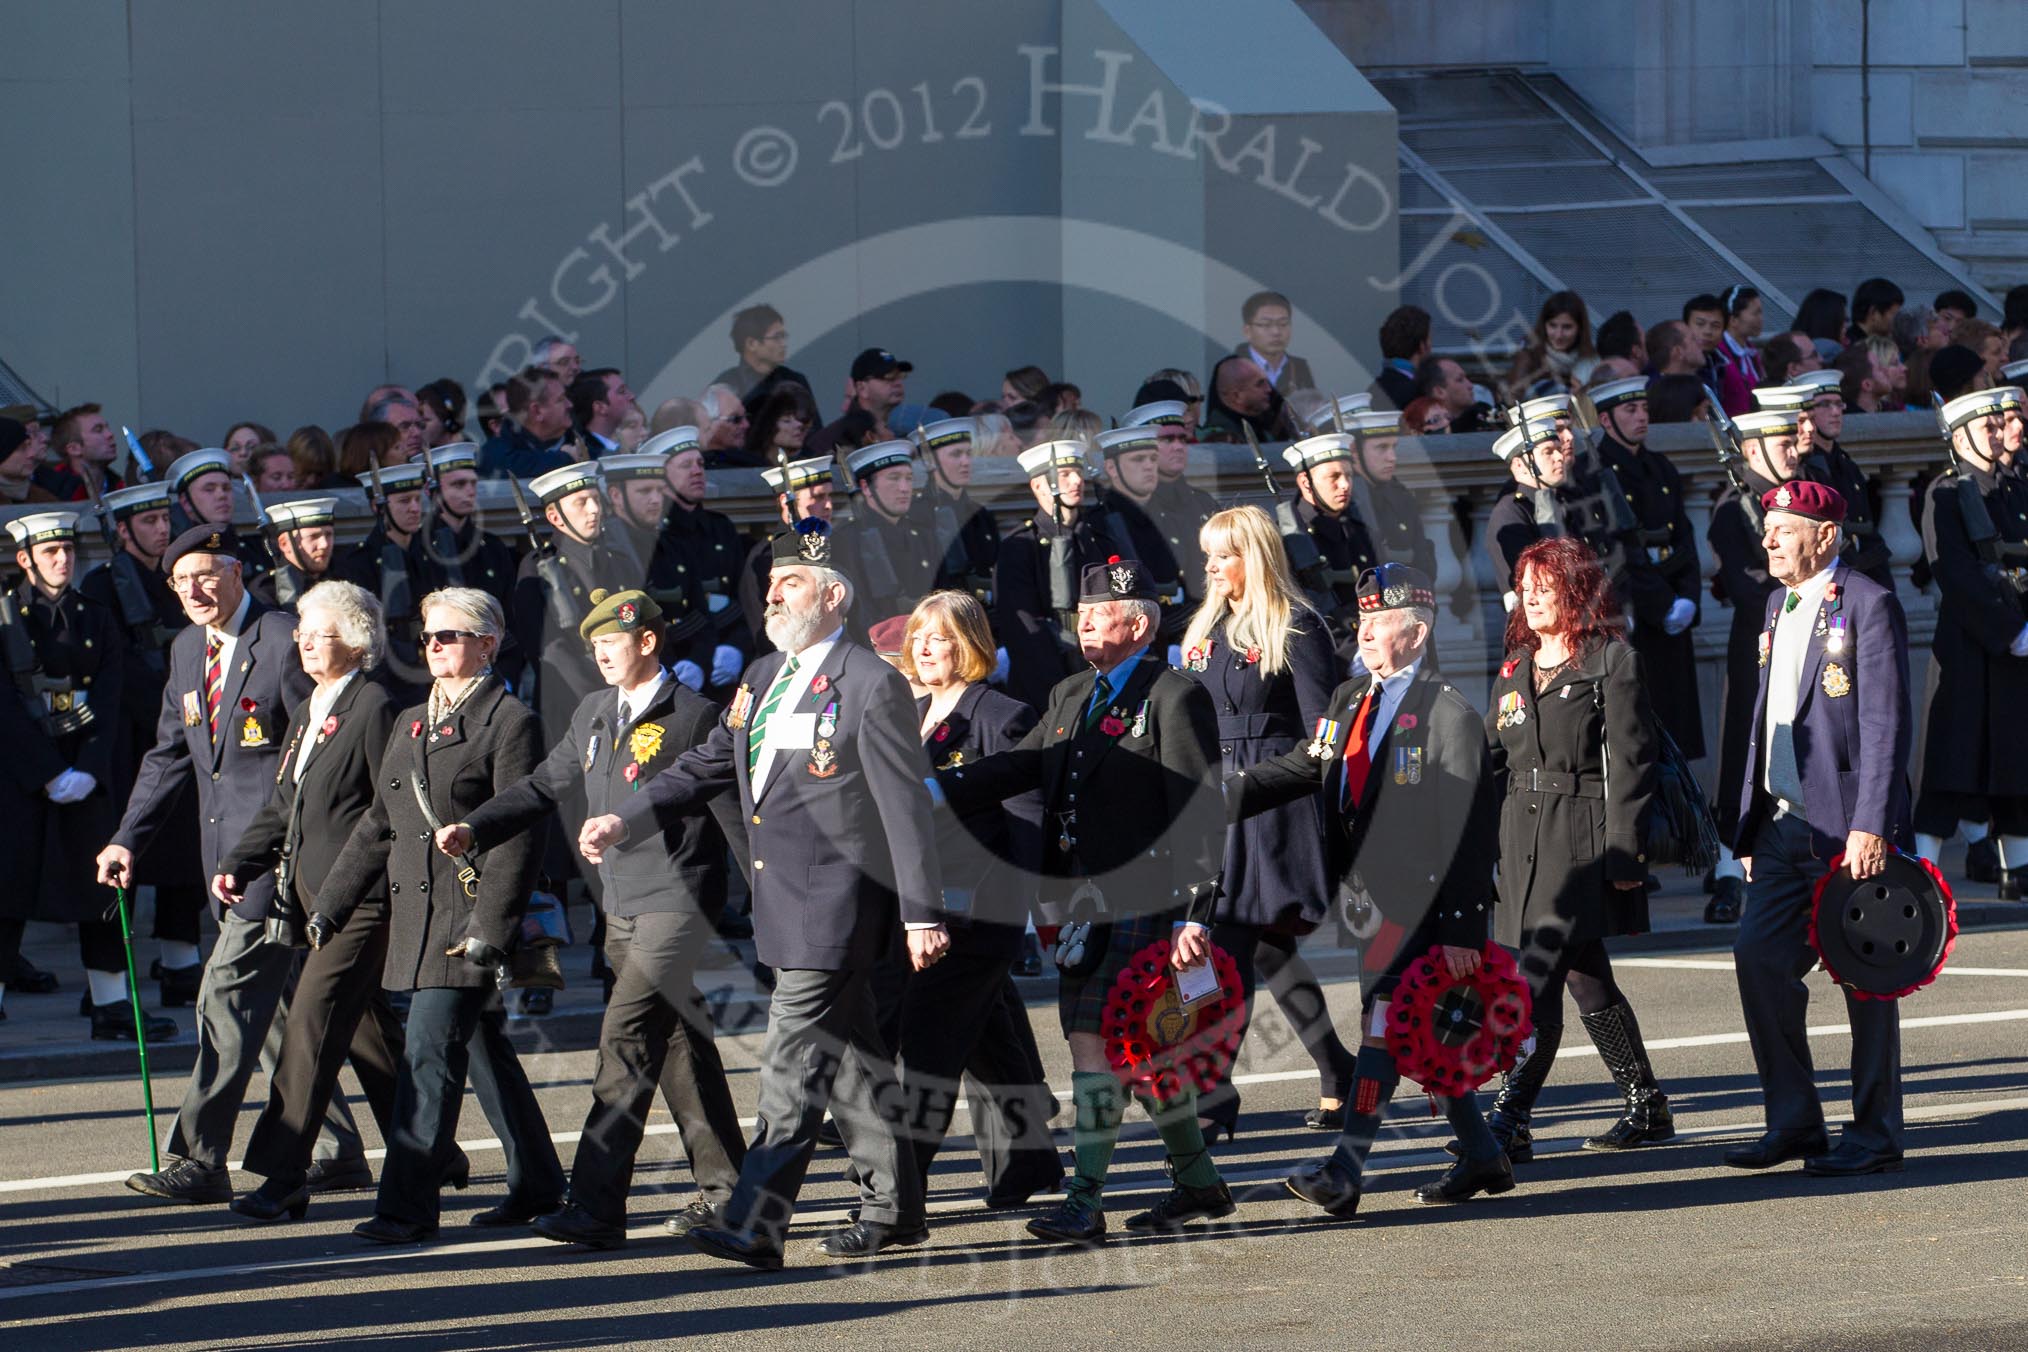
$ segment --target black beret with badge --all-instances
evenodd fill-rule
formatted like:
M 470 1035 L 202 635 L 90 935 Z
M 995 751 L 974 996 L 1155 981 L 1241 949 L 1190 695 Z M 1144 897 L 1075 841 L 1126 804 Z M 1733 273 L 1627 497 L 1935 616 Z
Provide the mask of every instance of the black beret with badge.
M 1139 561 L 1111 554 L 1105 564 L 1088 564 L 1082 573 L 1079 605 L 1089 605 L 1122 600 L 1141 600 L 1159 603 L 1161 599 L 1145 568 Z
M 208 554 L 232 559 L 237 563 L 236 538 L 230 530 L 213 525 L 199 525 L 185 531 L 171 543 L 163 558 L 163 569 L 165 573 L 172 571 L 179 560 L 193 554 Z

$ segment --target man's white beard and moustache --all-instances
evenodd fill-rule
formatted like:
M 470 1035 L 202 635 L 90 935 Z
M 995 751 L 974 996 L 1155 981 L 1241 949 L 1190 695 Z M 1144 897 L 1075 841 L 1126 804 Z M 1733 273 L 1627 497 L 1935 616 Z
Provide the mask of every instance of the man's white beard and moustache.
M 767 605 L 764 614 L 764 628 L 769 641 L 780 651 L 792 654 L 803 650 L 819 637 L 819 627 L 825 620 L 818 604 L 812 599 L 807 609 L 799 612 L 785 603 Z

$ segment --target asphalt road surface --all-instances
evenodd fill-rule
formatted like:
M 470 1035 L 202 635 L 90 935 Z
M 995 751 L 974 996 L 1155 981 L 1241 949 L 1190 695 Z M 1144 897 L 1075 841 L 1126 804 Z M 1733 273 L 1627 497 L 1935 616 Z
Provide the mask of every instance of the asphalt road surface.
M 1299 1122 L 1317 1089 L 1308 1064 L 1264 999 L 1255 1045 L 1238 1070 L 1246 1096 L 1240 1136 L 1215 1152 L 1242 1205 L 1231 1220 L 1168 1238 L 1125 1238 L 1117 1223 L 1167 1186 L 1151 1127 L 1133 1113 L 1108 1192 L 1116 1238 L 1096 1253 L 1033 1246 L 1017 1214 L 986 1212 L 962 1113 L 933 1183 L 931 1243 L 855 1268 L 830 1267 L 811 1242 L 843 1216 L 842 1153 L 819 1154 L 782 1274 L 764 1275 L 702 1257 L 659 1227 L 690 1195 L 688 1173 L 660 1102 L 636 1181 L 630 1247 L 599 1255 L 464 1224 L 503 1195 L 501 1155 L 469 1097 L 461 1134 L 475 1164 L 472 1189 L 448 1196 L 440 1240 L 397 1251 L 363 1245 L 348 1230 L 372 1210 L 366 1192 L 315 1198 L 307 1222 L 261 1228 L 219 1207 L 169 1207 L 125 1191 L 119 1180 L 147 1162 L 136 1080 L 60 1080 L 0 1086 L 0 1348 L 255 1347 L 577 1348 L 710 1342 L 711 1347 L 855 1346 L 1220 1349 L 1228 1347 L 1855 1348 L 2028 1348 L 2028 1222 L 2023 1215 L 2028 1079 L 2019 1049 L 2028 1030 L 2028 931 L 1971 933 L 1943 978 L 1903 1005 L 1908 1170 L 1854 1181 L 1809 1180 L 1793 1165 L 1762 1175 L 1723 1169 L 1721 1150 L 1760 1131 L 1761 1110 L 1727 952 L 1668 951 L 1619 963 L 1681 1128 L 1674 1143 L 1608 1157 L 1578 1147 L 1616 1113 L 1608 1077 L 1575 1023 L 1537 1119 L 1538 1156 L 1508 1195 L 1443 1210 L 1417 1207 L 1410 1190 L 1442 1169 L 1443 1123 L 1406 1084 L 1382 1135 L 1360 1215 L 1332 1221 L 1283 1192 L 1283 1175 L 1330 1144 Z M 534 1055 L 527 1063 L 566 1161 L 589 1099 L 590 1051 Z M 1810 1021 L 1828 1112 L 1837 1121 L 1848 1107 L 1843 1001 L 1817 977 Z M 754 1111 L 756 1037 L 722 1038 L 741 1112 Z M 1068 1089 L 1069 1065 L 1048 1003 L 1033 1009 L 1054 1086 Z M 1355 1024 L 1351 984 L 1331 985 L 1341 1029 Z M 182 1083 L 173 1076 L 158 1092 L 164 1139 Z

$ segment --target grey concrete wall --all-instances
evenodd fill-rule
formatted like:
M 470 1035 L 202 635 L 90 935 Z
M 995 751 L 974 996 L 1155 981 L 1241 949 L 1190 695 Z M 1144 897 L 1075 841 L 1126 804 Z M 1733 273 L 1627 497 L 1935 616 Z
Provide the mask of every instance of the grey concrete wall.
M 1033 362 L 1089 385 L 1093 405 L 1117 412 L 1154 365 L 1194 366 L 1238 339 L 1237 300 L 1257 282 L 1297 294 L 1299 350 L 1349 381 L 1375 360 L 1373 332 L 1391 297 L 1362 278 L 1394 275 L 1392 112 L 1287 0 L 1015 0 L 990 6 L 913 0 L 416 0 L 277 5 L 259 0 L 0 0 L 10 59 L 0 67 L 0 162 L 11 166 L 0 244 L 8 275 L 0 353 L 49 399 L 102 401 L 116 420 L 216 442 L 233 419 L 344 425 L 372 383 L 504 375 L 548 331 L 571 335 L 590 363 L 620 365 L 647 399 L 693 393 L 734 358 L 725 332 L 733 309 L 763 298 L 786 312 L 794 364 L 835 407 L 852 353 L 882 343 L 915 362 L 912 399 L 950 387 L 989 396 L 1008 367 Z M 1156 89 L 1173 124 L 1107 141 L 1094 97 L 1050 91 L 1114 60 L 1134 99 L 1107 113 L 1123 128 Z M 1233 129 L 1210 145 L 1186 139 L 1193 98 L 1233 108 Z M 1274 43 L 1268 69 L 1302 76 L 1266 82 L 1233 55 L 1264 35 Z M 1327 219 L 1334 197 L 1363 224 L 1353 233 Z M 1242 153 L 1264 131 L 1273 151 Z M 1352 162 L 1360 191 L 1339 194 Z

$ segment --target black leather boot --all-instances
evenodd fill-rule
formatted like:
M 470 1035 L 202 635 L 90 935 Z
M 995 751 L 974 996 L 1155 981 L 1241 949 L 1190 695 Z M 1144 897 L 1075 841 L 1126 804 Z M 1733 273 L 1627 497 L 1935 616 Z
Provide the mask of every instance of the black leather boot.
M 1979 840 L 1968 845 L 1966 854 L 1965 875 L 1968 881 L 1987 884 L 2000 882 L 2001 870 L 1995 839 L 1991 834 Z
M 1622 1150 L 1671 1139 L 1675 1133 L 1668 1100 L 1656 1082 L 1632 1007 L 1623 1001 L 1600 1012 L 1581 1016 L 1587 1031 L 1624 1096 L 1627 1108 L 1621 1119 L 1601 1135 L 1587 1139 L 1583 1145 L 1590 1150 Z
M 1486 1123 L 1511 1164 L 1529 1162 L 1533 1157 L 1531 1123 L 1533 1107 L 1554 1065 L 1563 1033 L 1562 1026 L 1535 1029 L 1535 1047 L 1518 1057 L 1515 1066 L 1504 1075 L 1502 1087 L 1494 1101 Z M 1458 1142 L 1454 1139 L 1445 1146 L 1449 1154 L 1458 1155 Z

